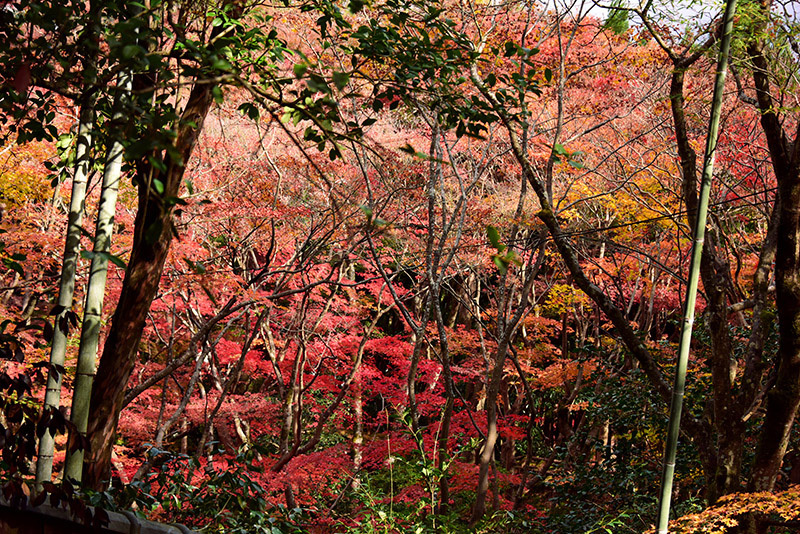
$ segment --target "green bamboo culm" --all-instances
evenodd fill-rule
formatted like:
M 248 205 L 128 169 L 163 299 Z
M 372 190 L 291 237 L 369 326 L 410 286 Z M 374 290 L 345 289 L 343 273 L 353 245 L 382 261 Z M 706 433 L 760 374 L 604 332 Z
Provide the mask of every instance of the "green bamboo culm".
M 50 355 L 50 365 L 44 402 L 43 414 L 59 410 L 69 325 L 69 314 L 72 310 L 75 282 L 75 276 L 79 255 L 81 231 L 88 178 L 91 165 L 90 155 L 92 140 L 93 114 L 92 102 L 86 101 L 81 108 L 75 152 L 75 167 L 72 184 L 64 253 L 62 264 L 57 310 L 54 319 L 54 329 Z M 54 448 L 54 435 L 46 430 L 39 441 L 36 469 L 36 492 L 41 492 L 43 482 L 51 482 Z
M 123 147 L 120 141 L 115 140 L 109 149 L 105 163 L 89 277 L 87 288 L 70 419 L 79 435 L 71 437 L 64 470 L 64 481 L 81 482 L 84 454 L 84 449 L 78 445 L 85 437 L 88 425 L 89 402 L 95 373 L 107 272 L 121 170 Z M 125 104 L 131 90 L 131 77 L 128 72 L 120 76 L 119 91 L 112 125 L 125 120 Z
M 702 252 L 705 235 L 708 207 L 724 92 L 724 86 L 728 63 L 737 0 L 727 0 L 724 13 L 723 26 L 723 33 L 720 45 L 709 126 L 704 158 L 704 164 L 690 265 L 690 271 L 685 302 L 678 361 L 676 368 L 662 471 L 656 534 L 667 534 L 674 474 L 687 367 L 690 349 Z

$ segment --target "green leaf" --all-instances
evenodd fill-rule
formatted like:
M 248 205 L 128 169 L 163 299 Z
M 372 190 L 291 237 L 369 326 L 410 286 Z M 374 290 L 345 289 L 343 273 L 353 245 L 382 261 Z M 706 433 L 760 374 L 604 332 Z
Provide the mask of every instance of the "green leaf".
M 73 134 L 61 134 L 58 138 L 56 145 L 57 149 L 62 150 L 68 148 L 71 144 L 73 138 Z
M 348 9 L 351 14 L 356 14 L 363 10 L 364 6 L 371 3 L 367 0 L 351 0 L 348 5 Z
M 413 155 L 417 154 L 417 151 L 408 143 L 406 143 L 406 144 L 398 148 L 400 151 Z
M 522 260 L 517 253 L 513 251 L 509 251 L 504 257 L 506 264 L 513 263 L 518 266 L 522 266 Z
M 252 120 L 258 120 L 260 115 L 258 107 L 251 103 L 245 102 L 238 107 L 238 110 Z
M 115 255 L 108 253 L 101 253 L 106 257 L 107 261 L 109 261 L 119 268 L 124 269 L 126 268 L 126 263 L 122 259 Z
M 125 270 L 126 264 L 122 259 L 115 255 L 111 254 L 107 252 L 95 252 L 87 250 L 82 250 L 79 255 L 83 258 L 92 260 L 95 258 L 99 258 L 106 261 L 106 262 L 110 262 L 119 267 Z
M 323 78 L 318 75 L 312 74 L 306 82 L 308 89 L 314 92 L 330 93 L 330 89 L 327 83 Z
M 567 163 L 574 168 L 579 169 L 584 169 L 585 167 L 581 162 L 570 158 L 571 159 L 568 159 Z
M 344 72 L 334 72 L 333 76 L 333 80 L 335 85 L 337 89 L 341 90 L 349 83 L 350 75 Z
M 493 257 L 493 261 L 497 267 L 501 274 L 505 274 L 507 271 L 508 266 L 507 265 L 502 258 L 498 255 L 494 255 Z
M 306 63 L 298 63 L 293 66 L 293 71 L 296 78 L 301 78 L 305 75 L 309 68 L 309 65 Z
M 232 67 L 230 63 L 226 60 L 218 57 L 214 59 L 212 64 L 212 68 L 216 70 L 225 71 L 230 71 Z
M 212 87 L 211 92 L 213 97 L 216 104 L 221 104 L 223 101 L 223 93 L 222 88 L 216 85 Z
M 24 270 L 22 266 L 17 262 L 9 258 L 4 258 L 2 261 L 5 266 L 13 271 L 17 273 L 24 278 Z
M 545 80 L 549 83 L 552 80 L 553 74 L 552 70 L 548 68 L 547 67 L 544 71 L 544 76 Z
M 168 196 L 163 199 L 163 202 L 166 207 L 170 208 L 176 205 L 180 205 L 185 206 L 189 204 L 183 199 L 179 197 L 173 196 Z
M 141 46 L 133 44 L 129 44 L 124 46 L 122 50 L 122 55 L 123 59 L 130 59 L 134 57 L 140 53 L 144 53 L 144 50 Z
M 165 189 L 165 185 L 164 184 L 161 180 L 157 179 L 153 179 L 152 183 L 153 187 L 153 189 L 160 195 L 164 194 Z
M 490 225 L 487 228 L 487 238 L 494 248 L 500 249 L 501 245 L 500 240 L 500 236 L 498 230 L 494 226 Z

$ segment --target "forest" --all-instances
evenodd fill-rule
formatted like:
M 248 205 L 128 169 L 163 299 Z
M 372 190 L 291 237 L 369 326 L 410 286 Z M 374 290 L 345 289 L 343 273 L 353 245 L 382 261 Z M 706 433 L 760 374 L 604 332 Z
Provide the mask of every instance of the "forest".
M 776 534 L 800 529 L 800 434 L 795 420 L 800 400 L 800 22 L 792 0 L 177 0 L 0 0 L 0 501 L 21 508 L 48 503 L 97 524 L 104 510 L 131 510 L 140 517 L 211 533 L 655 533 L 673 391 L 683 332 L 691 333 L 676 461 L 667 491 L 671 532 Z M 686 307 L 693 272 L 700 278 L 696 305 Z

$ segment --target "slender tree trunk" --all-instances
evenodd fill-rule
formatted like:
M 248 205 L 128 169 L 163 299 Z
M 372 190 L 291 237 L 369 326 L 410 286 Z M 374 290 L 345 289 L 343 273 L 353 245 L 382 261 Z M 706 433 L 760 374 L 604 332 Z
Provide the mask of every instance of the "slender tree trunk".
M 448 513 L 450 496 L 448 475 L 446 471 L 449 463 L 449 443 L 451 422 L 454 405 L 454 389 L 451 365 L 451 356 L 449 350 L 449 339 L 444 324 L 439 296 L 440 292 L 440 277 L 434 277 L 433 271 L 428 272 L 431 289 L 435 294 L 434 302 L 435 309 L 434 317 L 436 322 L 439 340 L 439 355 L 442 368 L 442 376 L 445 394 L 445 404 L 442 411 L 441 422 L 438 432 L 437 439 L 438 458 L 436 460 L 440 475 L 439 484 L 440 500 L 438 508 L 439 513 L 444 514 Z
M 492 463 L 494 451 L 498 436 L 497 425 L 497 398 L 503 373 L 504 365 L 507 349 L 506 339 L 501 339 L 494 359 L 494 363 L 486 393 L 487 432 L 479 459 L 479 471 L 475 502 L 472 509 L 471 522 L 475 523 L 482 518 L 486 510 L 486 499 L 489 487 L 489 473 Z
M 352 441 L 353 451 L 353 459 L 354 475 L 351 486 L 355 491 L 360 487 L 361 479 L 359 474 L 362 466 L 363 458 L 363 443 L 364 439 L 363 426 L 363 396 L 361 379 L 360 374 L 356 374 L 353 385 L 353 406 L 355 421 L 354 433 Z
M 75 432 L 70 436 L 64 473 L 64 480 L 81 481 L 84 452 L 84 444 L 89 414 L 89 402 L 95 371 L 95 365 L 99 342 L 103 304 L 107 277 L 109 257 L 121 171 L 123 147 L 121 141 L 114 141 L 108 153 L 105 163 L 89 278 L 87 287 L 71 413 L 70 418 L 75 426 Z M 127 94 L 130 90 L 130 77 L 124 73 L 120 79 L 120 93 L 117 98 L 117 110 L 114 115 L 112 125 L 125 120 L 125 113 Z M 109 453 L 109 469 L 111 459 Z
M 714 431 L 717 435 L 713 476 L 707 480 L 707 501 L 714 502 L 721 496 L 739 489 L 743 449 L 741 437 L 745 427 L 741 419 L 741 406 L 735 400 L 733 393 L 733 381 L 736 371 L 736 359 L 732 357 L 733 350 L 728 318 L 728 295 L 732 286 L 730 265 L 723 252 L 718 250 L 717 237 L 713 229 L 708 230 L 702 251 L 700 274 L 706 299 L 707 308 L 706 313 L 711 344 L 710 364 L 713 387 L 713 421 Z M 691 231 L 695 232 L 698 205 L 697 182 L 697 156 L 689 141 L 684 109 L 684 77 L 689 61 L 676 61 L 670 89 L 670 99 L 682 174 L 682 190 L 688 213 L 687 218 Z M 710 443 L 706 444 L 698 443 L 702 447 L 711 447 Z
M 83 215 L 90 164 L 89 153 L 90 149 L 93 118 L 92 102 L 86 101 L 81 108 L 78 135 L 76 142 L 76 164 L 72 187 L 65 244 L 56 314 L 54 320 L 54 330 L 50 355 L 50 366 L 44 402 L 44 414 L 59 409 L 67 341 L 69 333 L 70 314 L 72 314 L 76 267 L 78 262 Z M 51 481 L 54 446 L 54 435 L 47 430 L 40 438 L 36 471 L 36 479 L 37 491 L 41 490 L 41 483 Z
M 509 282 L 507 270 L 502 275 L 497 294 L 497 347 L 494 357 L 487 361 L 487 377 L 485 405 L 487 416 L 487 430 L 482 451 L 479 457 L 479 473 L 475 501 L 473 505 L 470 522 L 474 524 L 482 518 L 486 509 L 486 498 L 489 487 L 489 469 L 494 466 L 494 449 L 498 438 L 497 427 L 497 400 L 503 376 L 504 366 L 509 350 L 513 350 L 513 340 L 519 324 L 530 309 L 530 297 L 535 279 L 544 258 L 544 248 L 540 240 L 537 254 L 533 256 L 532 241 L 526 244 L 527 249 L 513 245 L 511 249 L 529 250 L 531 255 L 527 263 L 522 266 L 520 274 L 524 283 L 519 289 L 519 300 L 517 304 L 513 283 Z M 528 182 L 521 182 L 514 220 L 521 220 L 527 196 Z M 521 228 L 516 224 L 512 226 L 508 241 L 512 244 L 526 240 L 520 238 Z M 482 351 L 486 358 L 486 352 L 482 342 Z M 495 490 L 495 504 L 499 497 Z

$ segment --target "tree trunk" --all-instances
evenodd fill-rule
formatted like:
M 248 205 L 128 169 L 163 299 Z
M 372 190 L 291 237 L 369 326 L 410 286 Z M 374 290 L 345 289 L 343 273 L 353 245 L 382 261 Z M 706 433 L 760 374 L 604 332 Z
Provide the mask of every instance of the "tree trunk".
M 766 136 L 772 165 L 778 184 L 779 212 L 775 266 L 776 300 L 778 315 L 779 343 L 775 384 L 767 395 L 766 412 L 759 439 L 749 487 L 750 491 L 769 491 L 773 489 L 786 451 L 795 417 L 800 403 L 800 129 L 796 132 L 794 142 L 790 143 L 771 96 L 764 39 L 759 37 L 749 48 L 754 65 L 753 73 L 758 105 L 761 112 L 761 124 Z M 771 2 L 763 0 L 760 7 L 765 13 L 769 10 Z
M 76 141 L 76 164 L 72 187 L 65 244 L 56 314 L 54 320 L 54 330 L 50 355 L 51 368 L 49 372 L 44 402 L 44 413 L 59 409 L 69 324 L 69 315 L 72 311 L 76 269 L 79 255 L 80 241 L 88 175 L 90 166 L 89 156 L 93 118 L 93 108 L 91 102 L 86 101 L 81 108 L 78 135 Z M 47 430 L 40 438 L 36 471 L 37 491 L 41 490 L 41 483 L 51 481 L 54 446 L 54 435 Z
M 81 481 L 85 441 L 89 412 L 89 402 L 95 371 L 96 357 L 98 349 L 111 243 L 121 171 L 123 147 L 121 141 L 115 140 L 110 147 L 105 161 L 90 270 L 86 291 L 86 296 L 79 348 L 70 419 L 75 426 L 70 435 L 64 472 L 64 480 Z M 120 77 L 119 90 L 112 125 L 120 127 L 125 118 L 126 103 L 131 87 L 129 74 L 123 73 Z M 120 133 L 124 132 L 126 128 L 120 128 Z M 109 450 L 109 471 L 111 459 Z
M 160 172 L 145 161 L 140 162 L 136 178 L 139 189 L 139 203 L 134 225 L 134 243 L 116 311 L 113 316 L 91 395 L 88 433 L 90 445 L 84 468 L 84 486 L 91 488 L 101 489 L 109 477 L 111 453 L 126 386 L 132 370 L 149 308 L 158 290 L 161 275 L 173 235 L 172 224 L 172 207 L 164 203 L 164 199 L 177 196 L 182 178 L 203 124 L 213 102 L 212 89 L 214 84 L 198 84 L 193 87 L 183 113 L 174 146 L 179 158 L 168 158 L 166 171 Z M 163 194 L 159 194 L 151 185 L 158 178 L 164 185 Z
M 489 487 L 489 471 L 493 460 L 494 450 L 498 436 L 497 427 L 497 398 L 503 373 L 507 349 L 507 340 L 504 336 L 500 341 L 494 360 L 494 364 L 487 387 L 486 394 L 487 432 L 479 458 L 479 467 L 478 484 L 476 492 L 476 498 L 472 509 L 471 524 L 479 521 L 486 512 L 486 498 Z
M 714 502 L 721 496 L 739 489 L 743 448 L 741 437 L 745 427 L 741 419 L 741 406 L 734 402 L 733 391 L 733 381 L 736 371 L 728 318 L 728 295 L 733 285 L 730 266 L 724 252 L 719 251 L 717 236 L 711 227 L 706 234 L 701 258 L 700 273 L 707 304 L 706 313 L 711 344 L 711 356 L 709 362 L 713 386 L 713 421 L 714 431 L 717 436 L 717 445 L 713 453 L 716 457 L 714 474 L 707 481 L 707 501 Z M 675 60 L 670 91 L 670 99 L 682 174 L 682 191 L 687 210 L 687 220 L 693 235 L 696 231 L 698 205 L 697 180 L 697 156 L 689 141 L 684 111 L 684 74 L 691 60 Z
M 360 374 L 356 374 L 353 385 L 353 406 L 355 422 L 352 442 L 353 452 L 353 462 L 354 474 L 351 486 L 354 491 L 359 489 L 361 482 L 360 471 L 362 467 L 363 459 L 363 444 L 364 440 L 363 423 L 363 398 L 362 383 Z

